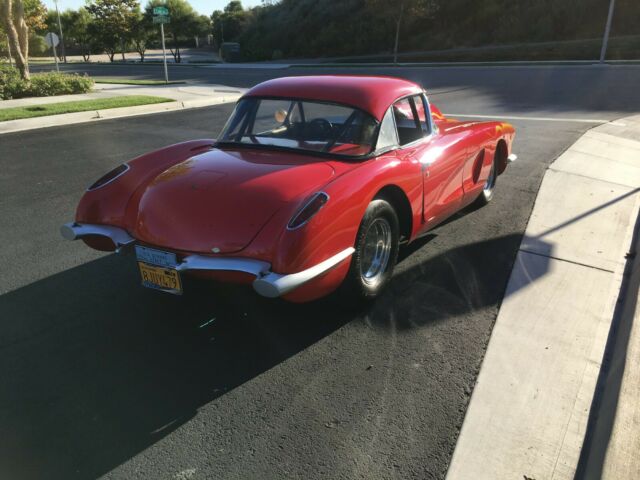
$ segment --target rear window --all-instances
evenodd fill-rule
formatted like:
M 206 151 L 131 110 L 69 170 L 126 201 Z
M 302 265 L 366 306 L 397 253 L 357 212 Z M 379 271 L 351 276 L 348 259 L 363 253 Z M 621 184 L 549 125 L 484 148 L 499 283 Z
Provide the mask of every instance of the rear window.
M 221 143 L 240 144 L 259 146 L 272 146 L 350 156 L 364 156 L 373 150 L 378 123 L 371 115 L 349 106 L 328 103 L 287 99 L 267 99 L 248 97 L 239 102 L 219 137 Z

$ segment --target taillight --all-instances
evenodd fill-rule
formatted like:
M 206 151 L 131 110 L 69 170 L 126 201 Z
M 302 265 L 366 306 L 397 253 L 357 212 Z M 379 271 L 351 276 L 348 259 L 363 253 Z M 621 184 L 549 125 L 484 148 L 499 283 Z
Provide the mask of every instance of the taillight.
M 90 186 L 87 190 L 90 191 L 97 189 L 113 181 L 120 176 L 126 172 L 130 167 L 126 164 L 122 164 L 109 172 L 100 178 Z
M 313 195 L 292 218 L 289 222 L 287 226 L 288 229 L 292 230 L 300 227 L 309 221 L 327 202 L 329 200 L 329 196 L 323 192 L 318 192 Z

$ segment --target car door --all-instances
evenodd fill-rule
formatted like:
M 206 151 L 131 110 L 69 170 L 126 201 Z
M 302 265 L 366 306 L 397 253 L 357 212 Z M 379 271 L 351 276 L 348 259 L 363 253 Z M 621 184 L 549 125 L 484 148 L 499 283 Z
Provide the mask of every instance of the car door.
M 422 166 L 424 199 L 423 204 L 423 219 L 425 223 L 422 230 L 426 230 L 436 225 L 461 208 L 464 194 L 463 187 L 463 170 L 467 154 L 467 150 L 462 136 L 449 132 L 444 133 L 437 130 L 430 118 L 430 111 L 425 96 L 418 96 L 415 100 L 418 116 L 424 120 L 430 130 L 429 141 L 424 150 L 420 152 L 418 159 Z
M 415 171 L 420 171 L 420 178 L 424 173 L 424 168 L 419 166 L 420 160 L 428 149 L 431 138 L 430 126 L 424 115 L 420 115 L 421 95 L 417 95 L 398 100 L 389 109 L 382 122 L 380 138 L 389 139 L 382 145 L 397 145 L 396 155 L 401 161 L 410 162 L 416 165 Z M 417 197 L 413 207 L 416 211 L 423 210 L 424 196 L 420 195 L 423 198 Z M 424 191 L 423 178 L 417 179 L 420 184 L 420 188 Z M 390 135 L 389 130 L 394 130 Z

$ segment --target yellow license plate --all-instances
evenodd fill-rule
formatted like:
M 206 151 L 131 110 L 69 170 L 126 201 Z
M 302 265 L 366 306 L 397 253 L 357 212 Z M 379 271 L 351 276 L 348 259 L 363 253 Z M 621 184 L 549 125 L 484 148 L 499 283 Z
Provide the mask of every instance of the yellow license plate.
M 164 267 L 152 266 L 142 262 L 138 262 L 143 286 L 154 289 L 160 290 L 174 294 L 182 294 L 182 287 L 178 271 Z

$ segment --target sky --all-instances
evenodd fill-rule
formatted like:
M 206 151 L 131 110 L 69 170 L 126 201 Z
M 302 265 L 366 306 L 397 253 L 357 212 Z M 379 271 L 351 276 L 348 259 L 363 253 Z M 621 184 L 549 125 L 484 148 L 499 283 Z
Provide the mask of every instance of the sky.
M 215 10 L 221 10 L 225 7 L 229 0 L 188 0 L 195 10 L 202 14 L 209 15 Z M 85 5 L 85 0 L 58 0 L 58 5 L 60 10 L 75 9 Z M 260 4 L 260 0 L 242 0 L 242 3 L 245 8 L 254 6 Z M 51 10 L 55 9 L 55 5 L 53 0 L 43 0 L 43 3 Z M 145 0 L 139 0 L 139 2 L 143 8 L 147 1 Z

